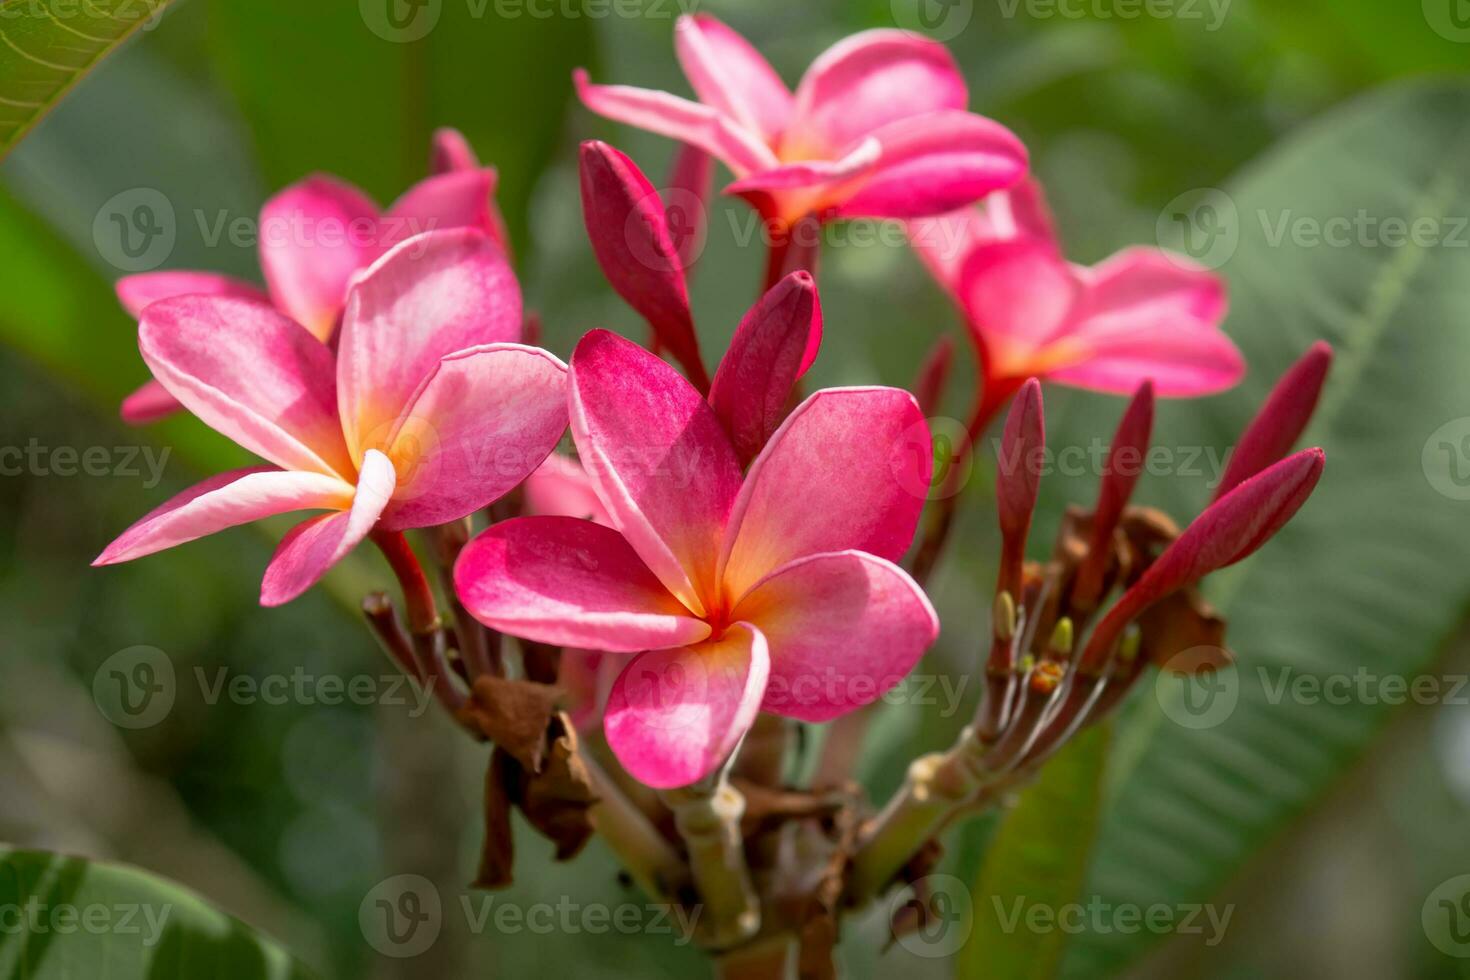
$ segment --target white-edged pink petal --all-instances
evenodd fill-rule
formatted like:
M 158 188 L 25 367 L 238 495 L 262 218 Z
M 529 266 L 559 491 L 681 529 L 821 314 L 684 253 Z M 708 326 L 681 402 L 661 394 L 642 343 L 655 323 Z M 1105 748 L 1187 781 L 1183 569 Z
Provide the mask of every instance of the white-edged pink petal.
M 180 493 L 138 521 L 114 540 L 92 564 L 96 566 L 109 565 L 140 558 L 234 526 L 291 511 L 306 509 L 340 509 L 350 506 L 354 491 L 352 485 L 340 479 L 318 473 L 292 472 L 262 466 L 221 473 Z
M 629 774 L 644 784 L 658 788 L 671 788 L 691 784 L 715 771 L 738 744 L 757 716 L 771 666 L 767 645 L 759 630 L 745 623 L 735 623 L 721 637 L 694 646 L 643 653 L 628 663 L 615 681 L 603 716 L 607 743 Z
M 789 122 L 794 102 L 791 92 L 765 59 L 744 38 L 714 17 L 702 14 L 680 16 L 675 29 L 676 54 L 684 71 L 701 102 L 718 110 L 748 129 L 757 133 L 768 143 L 776 142 Z
M 260 601 L 263 606 L 277 606 L 293 600 L 313 585 L 375 528 L 379 516 L 392 498 L 395 482 L 393 466 L 385 455 L 370 450 L 365 456 L 349 509 L 313 518 L 293 528 L 282 541 L 266 570 L 262 583 Z
M 125 276 L 114 284 L 119 303 L 136 319 L 148 305 L 159 300 L 176 296 L 193 294 L 223 296 L 269 303 L 269 298 L 259 286 L 234 277 L 215 273 L 192 271 L 158 271 Z

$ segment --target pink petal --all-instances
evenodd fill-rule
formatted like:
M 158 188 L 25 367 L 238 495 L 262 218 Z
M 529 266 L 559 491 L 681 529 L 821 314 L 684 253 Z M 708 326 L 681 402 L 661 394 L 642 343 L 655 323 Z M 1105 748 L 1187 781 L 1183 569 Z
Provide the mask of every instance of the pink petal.
M 385 249 L 424 232 L 463 227 L 478 228 L 504 247 L 506 239 L 503 222 L 493 199 L 497 183 L 497 173 L 492 167 L 450 172 L 425 179 L 412 187 L 392 206 L 382 220 L 380 246 Z
M 540 348 L 506 344 L 474 348 L 444 357 L 400 419 L 386 444 L 399 479 L 394 499 L 381 518 L 386 530 L 434 526 L 462 518 L 494 502 L 519 484 L 547 458 L 567 428 L 566 365 Z
M 766 642 L 759 631 L 742 622 L 731 626 L 721 638 L 690 647 L 646 652 L 629 662 L 613 685 L 605 712 L 604 730 L 610 747 L 630 776 L 654 788 L 669 788 L 691 784 L 715 771 L 734 749 L 756 718 L 771 666 Z
M 1143 381 L 1152 379 L 1160 395 L 1168 397 L 1192 397 L 1216 393 L 1234 386 L 1244 375 L 1245 367 L 1242 355 L 1227 335 L 1214 328 L 1183 326 L 1161 321 L 1126 325 L 1120 322 L 1104 333 L 1090 326 L 1069 336 L 1071 366 L 1063 366 L 1049 372 L 1049 377 L 1057 382 L 1109 393 L 1127 394 Z
M 585 70 L 578 69 L 573 75 L 579 98 L 591 111 L 613 120 L 699 147 L 722 161 L 738 176 L 774 166 L 778 160 L 756 133 L 746 130 L 713 108 L 663 92 L 618 85 L 592 85 Z
M 639 346 L 604 330 L 589 332 L 577 346 L 571 362 L 570 414 L 572 432 L 580 455 L 613 522 L 666 587 L 698 616 L 714 606 L 716 563 L 722 534 L 742 481 L 739 462 L 713 410 L 675 369 Z
M 986 195 L 1015 183 L 1025 174 L 1029 155 L 1020 140 L 1003 125 L 973 113 L 949 110 L 895 120 L 868 135 L 882 144 L 882 158 L 856 194 L 838 208 L 839 215 L 890 218 L 909 218 L 946 213 L 975 202 Z
M 786 157 L 837 155 L 887 122 L 944 109 L 964 110 L 968 102 L 967 86 L 948 51 L 940 44 L 902 30 L 869 30 L 843 40 L 821 55 L 812 65 L 797 87 L 795 112 L 783 151 Z
M 462 552 L 454 571 L 455 590 L 470 614 L 492 629 L 539 642 L 615 652 L 631 652 L 696 643 L 709 636 L 709 626 L 693 617 L 662 585 L 621 535 L 609 528 L 586 521 L 562 517 L 524 517 L 495 524 L 471 541 Z
M 881 145 L 872 139 L 861 142 L 839 160 L 804 160 L 772 167 L 741 178 L 726 187 L 724 193 L 744 198 L 767 218 L 788 226 L 810 213 L 822 214 L 845 202 L 859 185 L 861 179 L 873 171 L 880 159 Z
M 938 636 L 940 621 L 922 589 L 898 566 L 865 552 L 846 551 L 805 557 L 774 571 L 737 605 L 734 616 L 755 625 L 765 635 L 770 648 L 771 676 L 761 708 L 765 711 L 812 722 L 825 721 L 873 701 L 904 678 Z
M 1113 541 L 1117 527 L 1142 472 L 1149 448 L 1154 417 L 1155 399 L 1152 382 L 1144 381 L 1132 398 L 1114 434 L 1100 483 L 1097 503 L 1092 514 L 1087 551 L 1072 582 L 1073 605 L 1086 613 L 1093 610 L 1102 593 L 1105 575 L 1115 552 Z
M 113 541 L 94 562 L 94 566 L 110 565 L 139 558 L 232 527 L 274 515 L 302 509 L 340 509 L 351 505 L 353 486 L 338 478 L 318 473 L 290 472 L 261 466 L 225 472 L 193 486 L 146 515 Z
M 899 389 L 876 387 L 822 390 L 812 395 L 789 416 L 753 463 L 731 516 L 722 558 L 722 581 L 727 597 L 735 602 L 770 571 L 810 554 L 856 549 L 890 559 L 900 558 L 912 542 L 929 485 L 933 461 L 928 428 L 912 395 Z
M 430 167 L 433 174 L 441 174 L 459 171 L 481 169 L 478 157 L 469 142 L 459 130 L 449 127 L 442 127 L 435 131 L 432 136 Z
M 369 451 L 365 456 L 350 509 L 313 518 L 293 528 L 282 541 L 267 568 L 262 583 L 260 603 L 268 607 L 281 605 L 295 598 L 312 586 L 374 529 L 379 516 L 392 498 L 395 485 L 395 476 L 392 464 L 381 452 Z
M 914 219 L 909 224 L 910 244 L 938 281 L 958 299 L 961 295 L 961 271 L 971 252 L 986 244 L 1023 238 L 1056 242 L 1052 219 L 1038 183 L 1034 178 L 1027 178 L 987 196 L 982 207 L 969 207 L 941 216 Z
M 533 515 L 573 517 L 611 526 L 612 522 L 597 496 L 591 480 L 577 460 L 554 452 L 527 479 L 524 485 L 525 512 Z
M 785 417 L 794 384 L 815 357 L 821 341 L 822 313 L 814 280 L 808 272 L 796 272 L 783 279 L 751 309 L 741 323 L 717 371 L 709 399 L 743 462 L 756 456 Z
M 1305 429 L 1315 409 L 1333 359 L 1332 346 L 1319 340 L 1279 380 L 1257 414 L 1240 437 L 1215 495 L 1217 500 L 1240 483 L 1286 455 Z
M 713 159 L 705 150 L 683 143 L 677 151 L 667 186 L 661 193 L 665 209 L 666 221 L 674 237 L 681 269 L 687 279 L 707 240 L 708 211 L 713 179 Z
M 130 425 L 145 425 L 170 416 L 183 409 L 183 405 L 155 380 L 149 380 L 124 399 L 120 407 L 120 417 Z
M 481 230 L 462 228 L 432 232 L 401 243 L 368 269 L 350 290 L 338 351 L 337 380 L 342 426 L 355 459 L 368 447 L 385 445 L 393 425 L 444 356 L 481 345 L 518 341 L 522 326 L 521 292 L 503 250 Z
M 140 350 L 155 378 L 201 420 L 239 445 L 286 469 L 316 471 L 344 477 L 355 472 L 343 442 L 336 409 L 335 364 L 330 350 L 298 324 L 257 302 L 216 297 L 186 296 L 157 301 L 145 309 L 139 329 Z
M 1124 250 L 1085 272 L 1088 289 L 1087 305 L 1083 315 L 1096 330 L 1112 330 L 1126 323 L 1168 321 L 1181 327 L 1192 326 L 1216 327 L 1225 317 L 1227 304 L 1224 280 L 1220 276 L 1184 257 L 1149 248 L 1135 247 Z
M 647 320 L 664 346 L 683 364 L 691 365 L 696 376 L 691 379 L 702 391 L 708 388 L 689 305 L 682 259 L 666 219 L 664 205 L 655 188 L 628 157 L 604 143 L 591 141 L 582 144 L 580 156 L 580 184 L 586 230 L 600 267 L 617 293 Z
M 196 294 L 248 299 L 269 304 L 269 298 L 259 287 L 231 276 L 205 272 L 177 271 L 159 271 L 126 276 L 116 282 L 115 289 L 120 303 L 135 318 L 140 317 L 144 309 L 153 302 L 174 296 Z
M 1049 242 L 1030 238 L 985 244 L 969 253 L 960 275 L 960 293 L 970 325 L 988 357 L 987 372 L 1004 376 L 1038 373 L 1041 366 L 1034 361 L 1040 349 L 1052 339 L 1065 335 L 1070 321 L 1084 294 L 1082 282 Z
M 261 212 L 260 260 L 273 303 L 324 342 L 333 334 L 352 277 L 381 254 L 377 206 L 357 188 L 327 176 L 315 175 L 282 191 L 266 203 Z
M 1101 664 L 1126 625 L 1159 599 L 1196 583 L 1211 572 L 1243 560 L 1274 536 L 1297 512 L 1314 490 L 1326 462 L 1322 449 L 1308 449 L 1290 456 L 1247 480 L 1205 509 L 1111 608 L 1090 637 L 1082 661 L 1091 668 Z
M 710 15 L 687 15 L 679 18 L 675 32 L 676 53 L 682 67 L 701 102 L 725 114 L 745 128 L 759 134 L 767 143 L 775 143 L 789 122 L 794 102 L 792 94 L 770 65 L 745 39 Z

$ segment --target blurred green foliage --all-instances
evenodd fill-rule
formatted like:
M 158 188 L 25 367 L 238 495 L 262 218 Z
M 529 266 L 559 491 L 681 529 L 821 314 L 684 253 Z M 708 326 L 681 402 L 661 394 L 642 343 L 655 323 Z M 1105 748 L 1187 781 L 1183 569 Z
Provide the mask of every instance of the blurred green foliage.
M 588 64 L 596 78 L 688 92 L 671 53 L 672 1 L 646 0 L 644 17 L 612 16 L 610 5 L 502 5 L 444 0 L 437 25 L 418 41 L 389 41 L 373 29 L 368 4 L 185 0 L 105 63 L 0 166 L 0 371 L 0 446 L 168 448 L 164 483 L 31 472 L 0 483 L 0 839 L 126 859 L 178 878 L 279 939 L 329 976 L 429 976 L 375 954 L 358 928 L 358 904 L 378 880 L 407 871 L 428 875 L 455 908 L 474 862 L 481 753 L 405 706 L 211 704 L 199 676 L 386 675 L 388 668 L 344 602 L 388 578 L 368 555 L 292 606 L 267 612 L 254 605 L 269 538 L 243 529 L 124 567 L 94 572 L 86 563 L 121 527 L 197 477 L 238 461 L 239 453 L 189 419 L 135 432 L 116 422 L 116 400 L 146 375 L 110 285 L 119 275 L 93 226 L 108 200 L 141 187 L 162 192 L 178 219 L 168 266 L 255 275 L 253 248 L 207 235 L 216 216 L 251 218 L 269 193 L 315 169 L 338 173 L 387 203 L 424 171 L 431 129 L 454 124 L 496 165 L 529 305 L 545 315 L 547 345 L 564 357 L 579 334 L 601 325 L 642 337 L 642 327 L 603 284 L 582 235 L 574 161 L 579 139 L 609 138 L 658 180 L 672 157 L 669 142 L 594 118 L 570 99 L 569 68 Z M 1335 105 L 1400 77 L 1466 68 L 1470 47 L 1444 30 L 1434 5 L 1363 0 L 1175 4 L 1179 16 L 1122 18 L 1123 4 L 974 1 L 970 23 L 949 41 L 971 84 L 974 107 L 1011 125 L 1029 144 L 1072 255 L 1090 262 L 1129 242 L 1154 242 L 1162 209 L 1184 191 L 1227 184 L 1309 213 L 1318 182 L 1300 161 L 1267 195 L 1251 162 Z M 1165 974 L 1180 961 L 1201 976 L 1261 976 L 1331 965 L 1338 975 L 1452 975 L 1452 963 L 1427 944 L 1417 918 L 1423 897 L 1439 880 L 1470 868 L 1470 844 L 1444 830 L 1467 816 L 1467 727 L 1455 718 L 1404 727 L 1407 747 L 1380 749 L 1367 770 L 1341 776 L 1383 717 L 1348 720 L 1308 781 L 1285 769 L 1270 818 L 1231 833 L 1207 879 L 1212 890 L 1268 851 L 1282 817 L 1303 817 L 1337 777 L 1376 807 L 1337 806 L 1296 832 L 1354 844 L 1292 865 L 1292 887 L 1247 873 L 1231 886 L 1240 940 L 1206 951 L 1169 949 L 1145 969 Z M 908 383 L 932 340 L 956 326 L 953 311 L 903 248 L 852 243 L 827 249 L 822 281 L 828 338 L 810 384 Z M 1336 396 L 1353 400 L 1323 435 L 1379 454 L 1328 467 L 1352 475 L 1336 492 L 1350 499 L 1378 467 L 1417 470 L 1428 415 L 1470 415 L 1452 345 L 1433 349 L 1434 336 L 1458 329 L 1449 280 L 1405 320 L 1385 320 L 1384 358 L 1408 358 L 1389 381 L 1372 372 Z M 1160 439 L 1225 444 L 1276 372 L 1338 311 L 1350 337 L 1355 307 L 1344 292 L 1301 292 L 1322 256 L 1246 252 L 1223 268 L 1241 302 L 1231 323 L 1253 364 L 1246 388 L 1206 402 L 1162 405 Z M 970 683 L 995 543 L 982 470 L 934 593 L 946 631 L 924 670 L 945 676 L 963 695 L 960 711 L 890 705 L 871 730 L 861 775 L 876 797 L 892 789 L 912 755 L 948 744 L 980 692 Z M 1170 835 L 1199 813 L 1154 805 L 1190 788 L 1201 767 L 1228 781 L 1239 761 L 1225 726 L 1206 761 L 1149 715 L 1150 701 L 1120 721 L 1114 766 L 1145 781 L 1129 810 L 1107 812 L 1089 891 L 1175 898 L 1195 877 L 1104 849 L 1142 827 L 1168 856 Z M 589 970 L 603 976 L 685 976 L 700 968 L 696 953 L 658 936 L 473 932 L 460 916 L 436 948 L 438 976 Z M 849 32 L 895 22 L 889 0 L 701 3 L 749 36 L 791 82 L 817 52 Z M 701 336 L 712 363 L 757 289 L 761 261 L 743 204 L 717 200 L 693 292 Z M 135 643 L 166 650 L 181 681 L 174 711 L 153 728 L 120 731 L 98 717 L 89 689 L 102 662 Z M 496 903 L 640 903 L 600 848 L 559 867 L 539 840 L 521 833 L 517 885 Z M 1320 570 L 1332 529 L 1313 522 L 1244 597 L 1267 608 L 1260 632 L 1237 632 L 1256 652 L 1289 658 L 1297 586 L 1304 569 Z M 1389 120 L 1320 165 L 1399 189 L 1432 162 L 1453 177 L 1464 153 L 1414 141 Z M 949 964 L 883 946 L 882 910 L 851 924 L 842 951 L 849 976 L 948 976 Z M 1349 615 L 1340 626 L 1355 651 L 1402 653 L 1381 663 L 1425 665 L 1462 600 L 1455 578 L 1420 616 L 1412 650 Z M 1113 399 L 1050 388 L 1048 427 L 1083 438 L 1107 433 L 1122 405 Z M 1140 493 L 1183 519 L 1208 495 L 1201 481 L 1146 479 Z M 945 871 L 976 881 L 993 821 L 952 836 Z M 1408 436 L 1388 428 L 1394 397 L 1362 407 L 1378 385 L 1405 399 L 1417 383 L 1437 393 Z M 1083 972 L 1117 968 L 1143 944 L 1082 936 Z M 1422 509 L 1421 502 L 1366 496 L 1338 534 L 1352 534 L 1382 508 Z M 1051 519 L 1062 502 L 1089 498 L 1090 479 L 1047 483 Z M 126 780 L 126 800 L 85 791 L 103 775 Z M 1194 799 L 1204 811 L 1247 807 L 1251 796 Z M 1347 865 L 1354 887 L 1317 889 Z M 1407 543 L 1382 574 L 1416 558 Z M 962 412 L 964 368 L 948 411 Z M 1334 955 L 1370 943 L 1375 956 Z

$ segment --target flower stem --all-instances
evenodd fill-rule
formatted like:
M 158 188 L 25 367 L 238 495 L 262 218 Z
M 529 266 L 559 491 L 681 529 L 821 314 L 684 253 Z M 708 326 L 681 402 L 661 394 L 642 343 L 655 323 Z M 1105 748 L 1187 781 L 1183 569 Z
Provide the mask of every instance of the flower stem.
M 632 877 L 649 896 L 662 899 L 671 899 L 676 896 L 686 876 L 685 866 L 679 855 L 639 808 L 627 797 L 583 746 L 579 751 L 597 800 L 590 812 L 593 824 L 610 848 L 620 859 Z
M 699 898 L 704 906 L 708 945 L 716 949 L 728 948 L 752 938 L 760 929 L 761 917 L 759 904 L 745 856 L 740 821 L 745 809 L 745 798 L 729 783 L 723 772 L 719 776 L 679 789 L 666 791 L 661 797 L 674 813 L 676 825 L 685 842 Z

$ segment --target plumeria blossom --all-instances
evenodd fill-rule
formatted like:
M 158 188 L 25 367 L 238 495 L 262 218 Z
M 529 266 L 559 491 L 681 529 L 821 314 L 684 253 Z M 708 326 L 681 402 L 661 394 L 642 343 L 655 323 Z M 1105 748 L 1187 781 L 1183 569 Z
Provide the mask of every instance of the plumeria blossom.
M 436 132 L 432 155 L 434 174 L 411 188 L 384 213 L 363 191 L 337 178 L 317 174 L 289 187 L 267 201 L 259 217 L 258 248 L 265 289 L 235 277 L 201 271 L 160 271 L 127 276 L 117 282 L 116 291 L 122 306 L 137 319 L 152 302 L 180 295 L 207 295 L 235 298 L 269 305 L 299 323 L 320 340 L 329 341 L 339 323 L 351 280 L 401 241 L 427 231 L 460 227 L 478 228 L 505 245 L 504 224 L 492 198 L 498 176 L 493 168 L 482 167 L 462 135 L 453 129 Z M 125 421 L 140 425 L 166 417 L 183 407 L 158 381 L 149 381 L 122 402 L 121 413 Z
M 580 69 L 574 78 L 583 103 L 600 115 L 696 146 L 722 161 L 738 179 L 726 191 L 749 200 L 767 219 L 787 228 L 805 216 L 903 218 L 945 213 L 1019 180 L 1027 166 L 1027 153 L 1018 139 L 1002 125 L 968 111 L 968 87 L 948 51 L 936 42 L 897 30 L 872 30 L 844 39 L 817 58 L 792 93 L 763 57 L 740 35 L 707 14 L 681 16 L 675 28 L 676 54 L 699 101 L 691 101 L 669 93 L 617 85 L 593 85 Z
M 160 384 L 205 423 L 272 464 L 224 473 L 185 491 L 142 519 L 109 546 L 93 564 L 108 565 L 137 558 L 240 524 L 295 510 L 325 510 L 294 528 L 281 543 L 265 573 L 260 602 L 278 606 L 306 590 L 369 533 L 438 525 L 464 517 L 513 489 L 549 455 L 566 427 L 565 365 L 543 350 L 521 345 L 522 313 L 519 290 L 503 250 L 481 230 L 459 229 L 430 233 L 401 243 L 368 268 L 349 291 L 336 355 L 300 323 L 257 301 L 224 296 L 190 295 L 159 300 L 143 311 L 140 352 Z
M 982 362 L 986 402 L 997 409 L 1030 377 L 1103 392 L 1127 394 L 1149 379 L 1160 396 L 1200 396 L 1228 389 L 1244 375 L 1244 362 L 1237 348 L 1220 327 L 1228 306 L 1222 279 L 1184 257 L 1152 248 L 1128 248 L 1090 268 L 1069 263 L 1063 255 L 1038 185 L 1027 181 L 990 197 L 983 207 L 910 223 L 910 240 L 920 256 L 963 313 Z
M 522 517 L 491 526 L 464 549 L 454 570 L 457 593 L 470 614 L 492 629 L 540 642 L 632 656 L 610 691 L 604 722 L 608 742 L 631 775 L 654 787 L 684 786 L 709 774 L 730 754 L 761 710 L 811 721 L 824 721 L 875 699 L 904 676 L 938 634 L 938 619 L 923 592 L 895 563 L 913 539 L 923 499 L 906 488 L 927 485 L 932 460 L 922 417 L 910 394 L 891 388 L 829 389 L 814 394 L 792 411 L 746 471 L 717 413 L 695 388 L 670 366 L 639 346 L 603 330 L 582 339 L 571 360 L 569 398 L 573 441 L 613 527 L 565 517 Z

